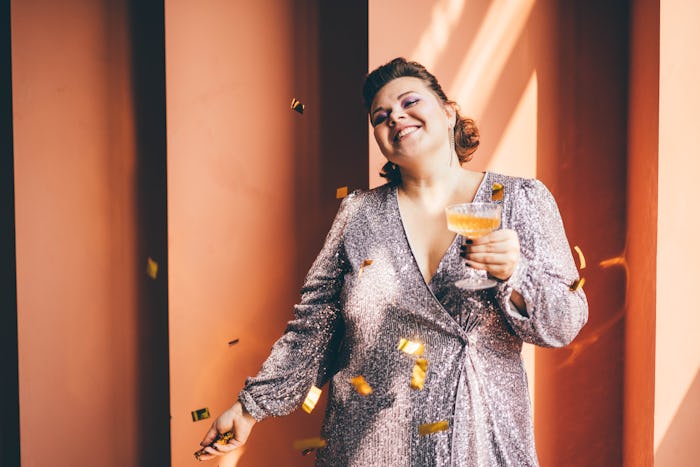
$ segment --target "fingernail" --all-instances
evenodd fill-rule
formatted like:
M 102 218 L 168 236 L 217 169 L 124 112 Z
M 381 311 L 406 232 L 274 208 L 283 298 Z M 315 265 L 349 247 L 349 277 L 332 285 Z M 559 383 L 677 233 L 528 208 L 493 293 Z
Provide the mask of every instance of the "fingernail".
M 466 239 L 465 242 L 467 245 L 471 245 L 473 242 L 473 240 L 471 239 Z

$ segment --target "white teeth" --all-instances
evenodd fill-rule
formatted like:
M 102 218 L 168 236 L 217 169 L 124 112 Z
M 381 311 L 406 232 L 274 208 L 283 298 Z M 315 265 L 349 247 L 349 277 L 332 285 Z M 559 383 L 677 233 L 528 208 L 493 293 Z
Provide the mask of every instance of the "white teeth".
M 400 139 L 406 135 L 411 133 L 417 130 L 417 128 L 415 127 L 407 127 L 402 130 L 397 134 L 396 139 Z

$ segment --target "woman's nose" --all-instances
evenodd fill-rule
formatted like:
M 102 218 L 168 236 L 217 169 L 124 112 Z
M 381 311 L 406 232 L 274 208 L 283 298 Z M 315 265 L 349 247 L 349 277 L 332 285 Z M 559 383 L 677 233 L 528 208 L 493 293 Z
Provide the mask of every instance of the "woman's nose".
M 394 125 L 395 124 L 401 119 L 405 117 L 405 113 L 404 113 L 403 109 L 396 109 L 391 112 L 388 118 L 390 125 Z

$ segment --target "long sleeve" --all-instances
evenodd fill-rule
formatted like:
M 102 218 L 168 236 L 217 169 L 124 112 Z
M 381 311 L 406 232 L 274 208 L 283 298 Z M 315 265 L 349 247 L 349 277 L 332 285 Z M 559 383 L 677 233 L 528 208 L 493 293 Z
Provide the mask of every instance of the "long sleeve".
M 521 248 L 521 259 L 511 278 L 498 286 L 497 296 L 508 322 L 519 337 L 527 342 L 546 347 L 558 347 L 566 345 L 574 339 L 588 319 L 588 304 L 583 290 L 571 291 L 569 286 L 579 277 L 564 230 L 563 224 L 555 201 L 548 189 L 539 180 L 524 180 L 509 207 L 509 227 L 518 232 Z M 521 314 L 509 301 L 513 289 L 522 295 L 526 305 L 525 313 Z
M 351 194 L 343 200 L 322 249 L 308 273 L 301 291 L 301 302 L 294 307 L 294 319 L 289 322 L 282 337 L 277 340 L 258 374 L 248 379 L 238 398 L 249 413 L 258 420 L 271 416 L 285 415 L 296 409 L 302 402 L 312 385 L 321 386 L 330 376 L 329 372 L 330 360 L 339 340 L 342 336 L 342 319 L 339 312 L 338 303 L 343 286 L 347 265 L 344 249 L 344 234 L 346 226 L 357 206 L 357 195 Z

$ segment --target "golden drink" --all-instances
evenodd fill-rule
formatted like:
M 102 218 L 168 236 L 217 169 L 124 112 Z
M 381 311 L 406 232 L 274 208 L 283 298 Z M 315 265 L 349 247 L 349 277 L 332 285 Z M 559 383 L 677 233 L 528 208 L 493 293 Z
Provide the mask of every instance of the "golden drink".
M 465 237 L 474 238 L 480 237 L 489 233 L 497 229 L 500 224 L 500 217 L 481 217 L 470 214 L 461 213 L 459 212 L 449 211 L 446 213 L 448 229 Z

